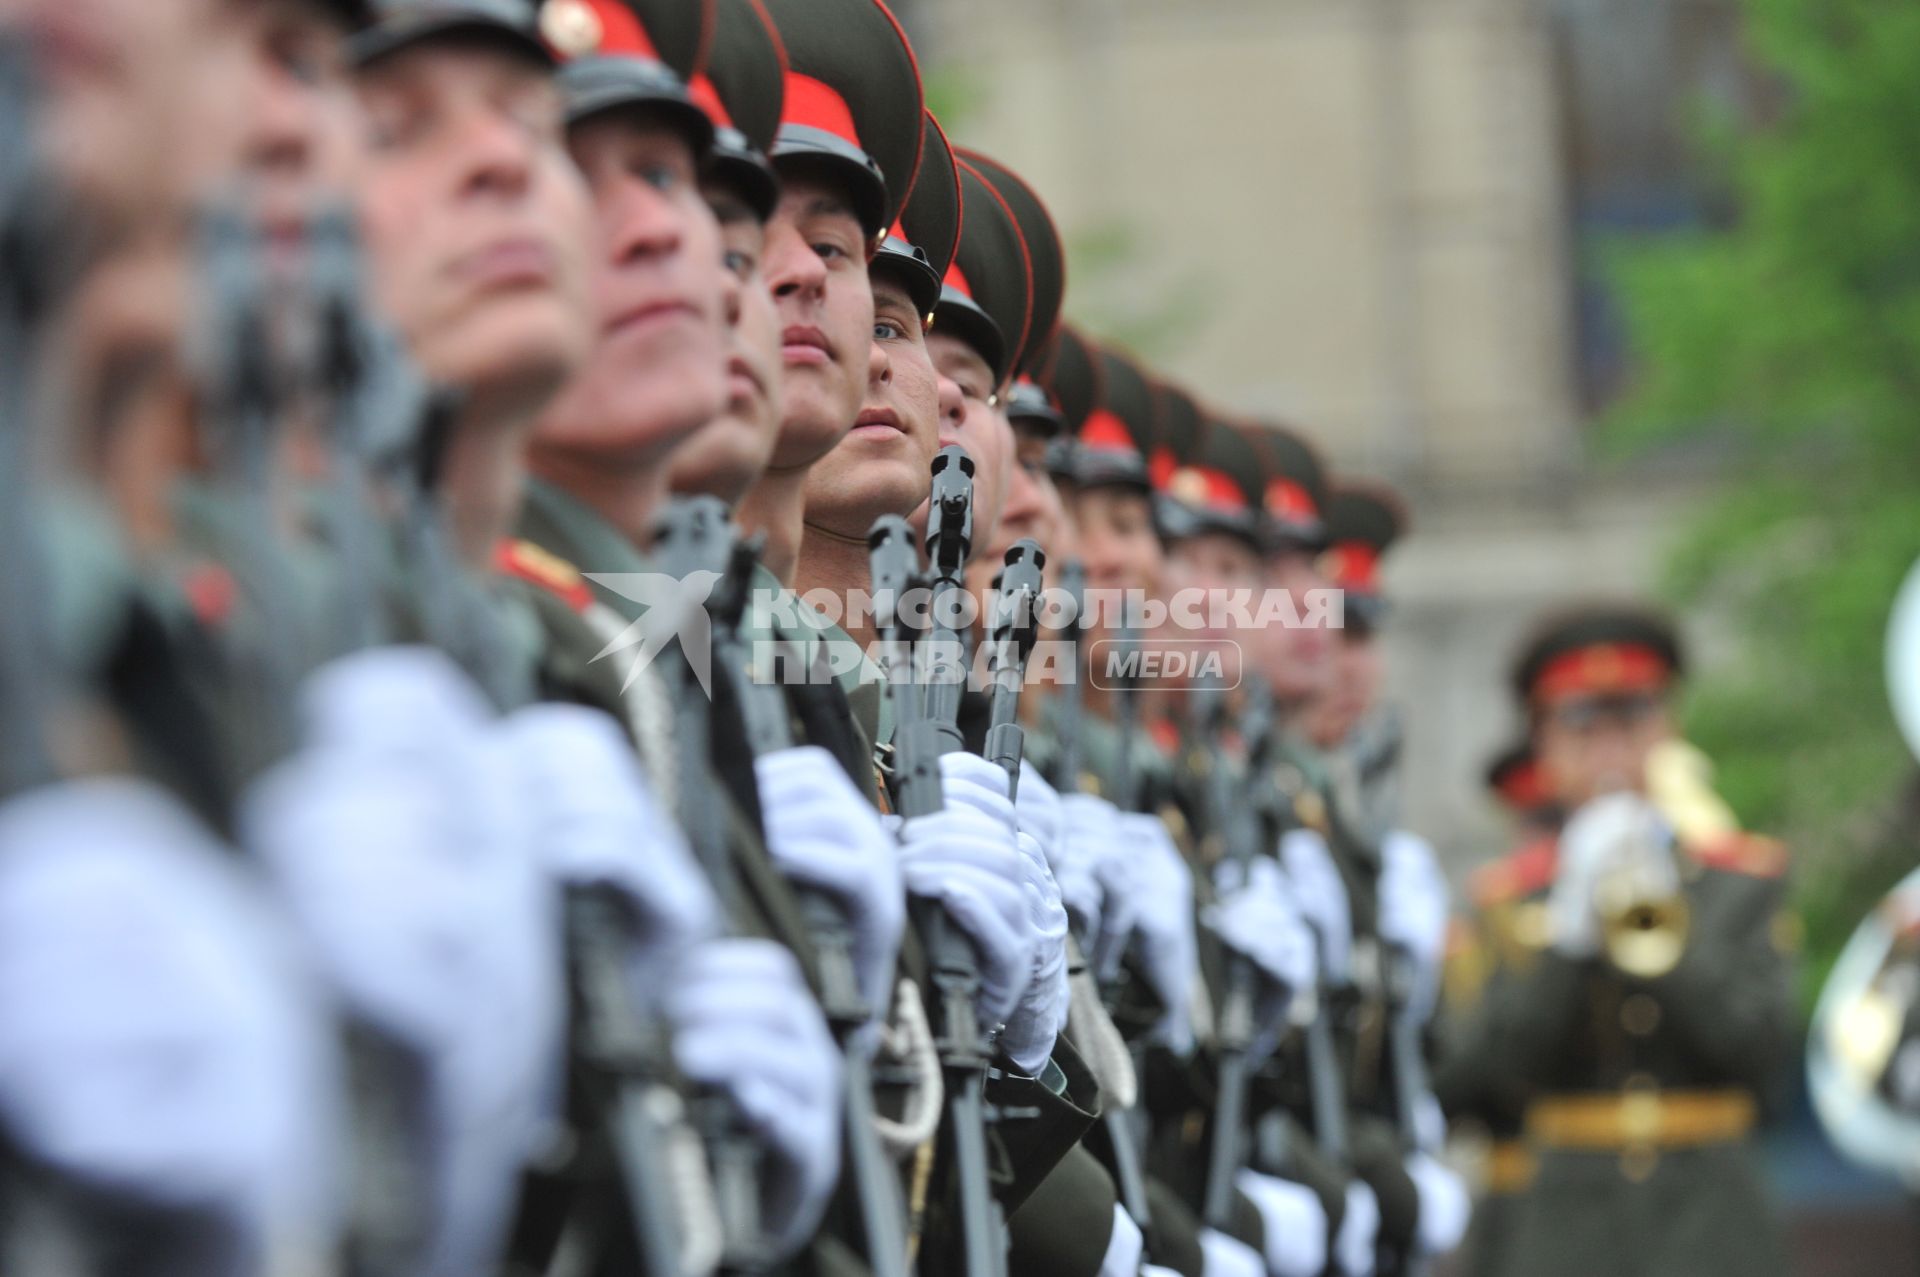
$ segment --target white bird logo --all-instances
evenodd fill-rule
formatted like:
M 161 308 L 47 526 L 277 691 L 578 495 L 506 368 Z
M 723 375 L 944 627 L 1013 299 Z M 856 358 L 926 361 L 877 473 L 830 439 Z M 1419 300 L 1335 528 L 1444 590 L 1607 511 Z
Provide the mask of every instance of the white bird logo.
M 623 691 L 630 689 L 641 673 L 665 647 L 669 640 L 677 636 L 689 667 L 703 691 L 711 700 L 711 625 L 705 605 L 722 574 L 708 570 L 698 570 L 683 579 L 660 573 L 590 573 L 587 577 L 640 606 L 640 615 L 605 644 L 592 660 L 597 661 L 635 646 L 639 649 L 623 683 Z

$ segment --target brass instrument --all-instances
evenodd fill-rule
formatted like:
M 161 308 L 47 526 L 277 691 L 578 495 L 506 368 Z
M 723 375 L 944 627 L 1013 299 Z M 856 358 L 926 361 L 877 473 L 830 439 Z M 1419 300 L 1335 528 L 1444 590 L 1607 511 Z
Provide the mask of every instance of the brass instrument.
M 1604 951 L 1612 964 L 1626 974 L 1651 980 L 1672 970 L 1684 952 L 1690 929 L 1690 909 L 1667 851 L 1648 846 L 1622 858 L 1598 877 L 1594 889 L 1595 905 L 1601 920 Z
M 1690 909 L 1681 884 L 1676 858 L 1685 844 L 1703 845 L 1738 832 L 1738 824 L 1729 807 L 1711 788 L 1711 764 L 1697 748 L 1676 738 L 1656 746 L 1647 760 L 1646 779 L 1647 798 L 1673 831 L 1666 846 L 1633 847 L 1602 874 L 1595 883 L 1595 905 L 1601 919 L 1604 950 L 1615 968 L 1639 978 L 1655 978 L 1672 970 L 1684 952 L 1690 929 Z

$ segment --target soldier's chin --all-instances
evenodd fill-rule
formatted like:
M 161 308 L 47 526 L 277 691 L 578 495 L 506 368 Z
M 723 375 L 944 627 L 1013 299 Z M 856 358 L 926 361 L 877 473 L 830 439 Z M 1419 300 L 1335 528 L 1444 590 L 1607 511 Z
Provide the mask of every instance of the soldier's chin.
M 590 337 L 584 318 L 555 298 L 527 297 L 496 305 L 466 323 L 440 328 L 426 343 L 416 345 L 415 354 L 427 375 L 434 383 L 467 391 L 470 395 L 509 396 L 515 409 L 536 412 L 582 370 L 589 355 Z

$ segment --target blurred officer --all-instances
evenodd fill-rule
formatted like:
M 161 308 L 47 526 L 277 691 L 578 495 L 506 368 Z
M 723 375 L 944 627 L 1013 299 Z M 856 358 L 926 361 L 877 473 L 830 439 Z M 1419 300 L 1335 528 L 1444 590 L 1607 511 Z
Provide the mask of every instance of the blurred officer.
M 1557 839 L 1527 848 L 1491 871 L 1482 901 L 1499 908 L 1544 892 L 1542 926 L 1517 928 L 1513 941 L 1531 951 L 1503 986 L 1489 986 L 1469 1049 L 1494 1068 L 1502 1064 L 1528 1099 L 1526 1130 L 1540 1161 L 1534 1186 L 1517 1208 L 1506 1264 L 1508 1272 L 1645 1273 L 1780 1271 L 1783 1250 L 1752 1151 L 1753 1128 L 1775 1085 L 1790 1031 L 1788 931 L 1780 925 L 1786 857 L 1777 845 L 1733 829 L 1696 774 L 1673 774 L 1671 695 L 1683 665 L 1678 640 L 1667 622 L 1638 608 L 1591 605 L 1543 620 L 1516 663 L 1513 688 L 1528 712 L 1535 749 L 1555 798 L 1572 814 Z

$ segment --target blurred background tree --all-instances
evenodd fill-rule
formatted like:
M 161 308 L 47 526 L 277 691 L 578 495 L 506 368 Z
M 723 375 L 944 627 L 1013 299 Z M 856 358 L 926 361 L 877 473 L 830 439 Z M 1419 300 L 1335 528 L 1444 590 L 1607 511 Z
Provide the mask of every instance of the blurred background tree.
M 1790 840 L 1807 943 L 1809 996 L 1854 924 L 1920 855 L 1920 775 L 1894 728 L 1886 700 L 1883 643 L 1891 600 L 1920 549 L 1920 90 L 1920 7 L 1898 0 L 1745 0 L 1752 57 L 1782 86 L 1776 118 L 1757 130 L 1704 121 L 1705 147 L 1723 167 L 1734 213 L 1725 225 L 1616 246 L 1606 261 L 1633 350 L 1634 381 L 1605 422 L 1608 444 L 1641 463 L 1703 447 L 1732 450 L 1740 462 L 1718 498 L 1691 521 L 1673 551 L 1665 585 L 1672 601 L 1732 619 L 1731 657 L 1697 667 L 1685 718 L 1688 732 L 1718 763 L 1721 789 L 1750 825 Z

